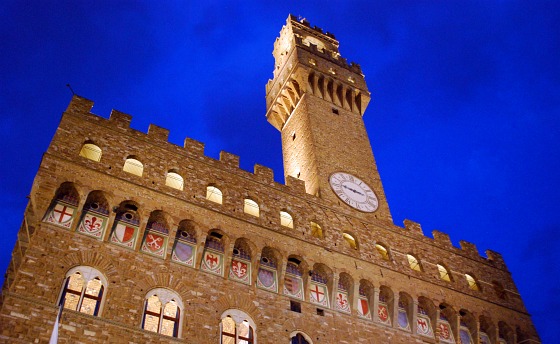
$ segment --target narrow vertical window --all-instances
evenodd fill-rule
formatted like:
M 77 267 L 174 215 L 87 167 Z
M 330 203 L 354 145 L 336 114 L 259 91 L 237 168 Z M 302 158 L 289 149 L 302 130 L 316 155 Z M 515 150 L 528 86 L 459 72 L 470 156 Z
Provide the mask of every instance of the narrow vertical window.
M 102 150 L 96 145 L 92 143 L 85 143 L 82 147 L 80 151 L 79 155 L 93 161 L 99 162 L 101 158 L 102 152 Z
M 358 248 L 358 246 L 356 240 L 352 235 L 347 233 L 343 233 L 343 237 L 348 244 L 352 249 L 357 250 Z
M 389 261 L 390 259 L 389 254 L 387 248 L 380 244 L 376 244 L 375 247 L 379 254 L 384 260 Z
M 449 282 L 451 282 L 451 278 L 449 273 L 447 269 L 441 265 L 439 264 L 437 264 L 438 271 L 440 276 L 440 279 Z
M 417 258 L 409 254 L 407 254 L 407 257 L 410 268 L 413 270 L 421 272 L 421 269 L 420 264 Z
M 323 232 L 321 226 L 315 222 L 311 221 L 310 223 L 311 235 L 314 237 L 321 239 L 323 238 Z
M 468 274 L 465 274 L 466 279 L 470 290 L 479 291 L 480 289 L 478 284 L 474 277 Z

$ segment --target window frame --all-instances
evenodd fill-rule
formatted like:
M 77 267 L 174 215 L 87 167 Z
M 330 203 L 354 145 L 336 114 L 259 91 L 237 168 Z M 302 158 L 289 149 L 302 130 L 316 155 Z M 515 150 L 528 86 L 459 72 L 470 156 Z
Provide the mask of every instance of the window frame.
M 147 293 L 144 298 L 144 304 L 142 316 L 141 329 L 150 332 L 155 333 L 169 337 L 177 338 L 181 338 L 182 332 L 184 306 L 181 297 L 175 291 L 165 288 L 154 288 Z M 152 331 L 145 329 L 146 315 L 156 316 L 159 317 L 157 332 Z M 161 304 L 159 313 L 148 311 L 148 301 L 151 296 L 156 296 Z M 169 320 L 174 322 L 173 336 L 161 333 L 164 320 Z M 165 315 L 165 308 L 172 300 L 177 304 L 177 313 L 175 317 Z
M 59 297 L 58 305 L 62 305 L 63 308 L 90 315 L 96 316 L 100 316 L 102 312 L 104 304 L 104 297 L 108 285 L 106 277 L 98 270 L 90 266 L 78 266 L 68 270 L 65 276 L 63 285 Z M 79 292 L 68 288 L 70 278 L 77 273 L 81 275 L 83 282 L 82 290 Z M 98 279 L 101 283 L 101 287 L 98 296 L 87 294 L 87 286 L 93 279 Z M 76 309 L 66 308 L 64 306 L 66 299 L 66 295 L 69 293 L 78 296 L 79 298 Z M 96 300 L 95 308 L 93 314 L 91 314 L 81 311 L 84 299 Z
M 238 309 L 229 309 L 224 311 L 220 317 L 220 325 L 219 323 L 220 336 L 219 334 L 220 343 L 223 343 L 222 339 L 224 335 L 231 338 L 232 337 L 230 333 L 223 334 L 223 320 L 228 317 L 234 321 L 235 325 L 235 334 L 234 336 L 235 344 L 239 344 L 241 342 L 251 344 L 257 344 L 257 328 L 255 323 L 251 317 L 246 313 Z M 248 324 L 250 337 L 252 334 L 252 338 L 241 337 L 238 333 L 239 324 L 240 324 L 246 321 Z

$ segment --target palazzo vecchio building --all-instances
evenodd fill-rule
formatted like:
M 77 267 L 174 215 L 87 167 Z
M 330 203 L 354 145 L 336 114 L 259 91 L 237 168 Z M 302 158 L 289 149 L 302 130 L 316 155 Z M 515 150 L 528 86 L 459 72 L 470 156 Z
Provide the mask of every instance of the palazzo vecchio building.
M 58 328 L 58 343 L 262 343 L 421 343 L 504 344 L 541 343 L 501 254 L 489 250 L 482 258 L 474 244 L 462 241 L 459 248 L 453 246 L 447 234 L 433 230 L 433 238 L 424 235 L 420 224 L 405 219 L 403 227 L 394 225 L 362 117 L 371 98 L 360 67 L 340 56 L 336 37 L 290 15 L 274 45 L 275 66 L 272 80 L 266 84 L 267 121 L 281 132 L 285 185 L 274 182 L 272 169 L 255 164 L 253 173 L 239 169 L 239 157 L 222 151 L 218 160 L 204 156 L 204 144 L 187 138 L 183 147 L 168 143 L 168 130 L 151 124 L 147 134 L 130 128 L 131 116 L 113 109 L 108 120 L 91 113 L 93 101 L 74 95 L 39 166 L 3 285 L 0 309 L 0 343 L 48 343 L 53 331 L 59 308 L 63 309 Z

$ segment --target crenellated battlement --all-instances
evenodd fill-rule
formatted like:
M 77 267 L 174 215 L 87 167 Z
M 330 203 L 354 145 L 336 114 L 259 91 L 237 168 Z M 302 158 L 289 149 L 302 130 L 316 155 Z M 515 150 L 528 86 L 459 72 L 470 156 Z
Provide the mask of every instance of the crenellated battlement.
M 240 175 L 251 180 L 256 183 L 271 186 L 275 189 L 302 197 L 304 202 L 319 203 L 321 207 L 336 207 L 336 205 L 329 204 L 317 197 L 306 193 L 305 181 L 288 175 L 285 179 L 285 184 L 274 182 L 274 173 L 271 168 L 257 164 L 255 164 L 253 173 L 240 168 L 240 156 L 221 150 L 218 160 L 204 155 L 204 143 L 187 137 L 182 148 L 168 141 L 169 135 L 169 130 L 150 123 L 147 134 L 130 128 L 132 116 L 117 110 L 112 110 L 108 120 L 91 112 L 94 102 L 88 99 L 78 96 L 74 96 L 66 109 L 66 113 L 94 120 L 98 124 L 131 134 L 136 138 L 149 143 L 169 152 L 169 160 L 177 160 L 176 154 L 187 155 L 196 159 L 202 159 L 213 164 L 219 163 L 231 173 Z M 420 224 L 407 219 L 404 223 L 404 227 L 384 224 L 372 224 L 376 226 L 380 226 L 409 236 L 424 243 L 444 249 L 481 262 L 485 262 L 502 269 L 507 269 L 501 255 L 493 251 L 486 251 L 487 258 L 480 255 L 476 245 L 465 241 L 460 241 L 460 249 L 454 246 L 448 234 L 436 230 L 432 231 L 433 239 L 425 235 Z M 80 144 L 85 138 L 74 137 Z

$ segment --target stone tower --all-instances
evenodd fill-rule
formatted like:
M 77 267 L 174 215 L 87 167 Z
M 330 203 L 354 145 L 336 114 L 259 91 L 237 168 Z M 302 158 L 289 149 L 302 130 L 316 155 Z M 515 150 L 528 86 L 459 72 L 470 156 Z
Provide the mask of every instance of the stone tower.
M 339 53 L 339 43 L 332 34 L 310 26 L 306 20 L 298 21 L 294 16 L 290 16 L 275 43 L 273 53 L 275 60 L 274 76 L 266 86 L 267 120 L 281 132 L 285 175 L 305 180 L 307 192 L 333 202 L 344 202 L 359 211 L 373 213 L 375 218 L 391 221 L 389 209 L 362 117 L 370 100 L 370 96 L 360 66 L 354 63 L 349 64 Z M 359 184 L 351 183 L 355 177 L 371 188 L 374 194 L 371 204 L 367 204 L 367 198 Z M 332 178 L 337 178 L 341 181 L 348 180 L 348 187 L 334 187 Z M 333 177 L 338 171 L 343 173 Z

